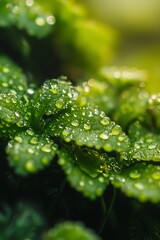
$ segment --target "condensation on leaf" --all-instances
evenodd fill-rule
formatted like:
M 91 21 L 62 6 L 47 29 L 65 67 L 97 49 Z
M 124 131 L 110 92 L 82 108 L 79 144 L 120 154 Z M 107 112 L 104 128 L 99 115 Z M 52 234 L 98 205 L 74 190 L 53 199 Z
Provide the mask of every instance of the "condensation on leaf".
M 160 162 L 160 136 L 157 134 L 153 133 L 142 126 L 141 125 L 138 121 L 130 126 L 129 133 L 129 135 L 131 142 L 130 157 L 138 161 L 151 161 Z
M 0 59 L 0 93 L 9 93 L 7 92 L 15 93 L 15 92 L 20 95 L 23 95 L 27 90 L 27 82 L 26 78 L 21 69 L 8 58 L 4 56 L 1 56 Z
M 109 182 L 108 183 L 108 178 L 99 173 L 97 178 L 95 178 L 97 175 L 96 171 L 97 173 L 96 166 L 94 170 L 95 163 L 94 166 L 91 166 L 92 170 L 89 171 L 89 170 L 86 164 L 85 169 L 84 168 L 84 164 L 76 163 L 78 154 L 79 153 L 75 152 L 76 158 L 75 160 L 73 154 L 66 149 L 63 149 L 58 153 L 59 157 L 58 163 L 62 166 L 62 168 L 66 174 L 70 185 L 78 191 L 83 193 L 83 195 L 89 198 L 94 200 L 97 197 L 101 196 Z M 95 177 L 93 178 L 88 175 L 94 176 Z M 84 170 L 81 170 L 81 166 L 82 168 Z
M 44 37 L 50 33 L 52 29 L 52 25 L 56 24 L 55 23 L 55 17 L 52 15 L 43 11 L 41 7 L 36 1 L 32 0 L 24 0 L 18 1 L 20 0 L 14 0 L 12 1 L 6 0 L 1 4 L 0 15 L 0 26 L 3 27 L 8 27 L 15 26 L 19 29 L 23 29 L 26 30 L 29 35 L 34 36 L 40 37 Z
M 97 108 L 93 108 L 89 106 L 81 107 L 76 106 L 71 108 L 73 109 L 61 114 L 53 121 L 52 120 L 50 124 L 45 131 L 53 136 L 58 136 L 62 138 L 67 142 L 73 141 L 79 146 L 95 147 L 97 149 L 103 148 L 107 152 L 115 151 L 122 152 L 128 149 L 129 145 L 128 137 L 126 135 L 122 130 L 120 126 L 111 121 L 110 118 L 106 117 L 104 112 L 101 111 Z
M 35 134 L 33 130 L 29 128 L 26 132 L 16 135 L 8 144 L 6 151 L 8 155 L 8 159 L 10 166 L 14 167 L 16 173 L 22 175 L 26 175 L 30 173 L 34 173 L 38 171 L 43 169 L 45 166 L 49 165 L 55 154 L 56 153 L 57 145 L 47 137 L 45 137 Z
M 159 192 L 160 186 L 160 167 L 159 165 L 155 165 L 143 163 L 140 163 L 133 166 L 130 166 L 128 169 L 124 170 L 119 174 L 112 174 L 110 178 L 114 186 L 115 186 L 121 189 L 127 196 L 136 198 L 143 202 L 148 201 L 155 203 L 160 201 L 160 196 Z
M 57 79 L 58 80 L 54 79 L 53 80 L 49 80 L 44 83 L 42 87 L 37 94 L 35 98 L 34 108 L 35 120 L 35 121 L 40 120 L 45 115 L 49 116 L 50 115 L 56 114 L 65 109 L 69 107 L 77 98 L 77 92 L 70 82 Z

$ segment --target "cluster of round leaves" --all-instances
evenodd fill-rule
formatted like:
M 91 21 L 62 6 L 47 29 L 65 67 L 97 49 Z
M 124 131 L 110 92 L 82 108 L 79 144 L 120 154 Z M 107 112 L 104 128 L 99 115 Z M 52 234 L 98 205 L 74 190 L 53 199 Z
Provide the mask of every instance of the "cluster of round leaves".
M 87 102 L 86 85 L 84 87 L 74 87 L 66 78 L 62 77 L 59 79 L 47 80 L 40 89 L 35 90 L 27 86 L 27 82 L 24 74 L 16 65 L 6 58 L 2 57 L 0 59 L 1 70 L 0 117 L 0 136 L 9 138 L 9 142 L 6 149 L 10 165 L 15 168 L 16 173 L 23 175 L 36 172 L 49 165 L 56 155 L 58 156 L 58 162 L 63 168 L 72 187 L 83 193 L 87 197 L 94 199 L 98 196 L 102 195 L 110 179 L 115 186 L 121 187 L 126 194 L 137 197 L 141 200 L 150 200 L 154 202 L 159 201 L 158 190 L 159 192 L 160 171 L 158 163 L 160 158 L 159 139 L 159 135 L 152 132 L 148 128 L 144 127 L 137 121 L 139 114 L 135 113 L 133 107 L 134 118 L 126 119 L 124 126 L 130 125 L 127 136 L 120 126 L 113 121 L 102 111 L 97 107 L 90 103 L 91 96 Z M 133 92 L 134 85 L 138 92 L 144 91 L 141 86 L 137 87 L 138 82 L 128 84 L 125 78 L 125 83 L 129 88 L 122 89 L 118 88 L 117 93 L 123 97 L 123 92 L 129 91 Z M 147 104 L 145 99 L 139 98 L 138 101 L 144 101 L 146 106 L 144 110 L 146 117 L 147 111 L 147 107 L 154 106 L 149 97 Z M 130 99 L 124 103 L 120 101 L 121 105 L 130 105 Z M 116 105 L 115 101 L 115 111 L 112 116 L 117 118 Z M 136 121 L 133 125 L 129 122 L 136 117 Z M 86 99 L 86 103 L 84 103 L 83 95 Z M 155 108 L 157 109 L 157 99 Z M 121 116 L 119 120 L 121 123 Z

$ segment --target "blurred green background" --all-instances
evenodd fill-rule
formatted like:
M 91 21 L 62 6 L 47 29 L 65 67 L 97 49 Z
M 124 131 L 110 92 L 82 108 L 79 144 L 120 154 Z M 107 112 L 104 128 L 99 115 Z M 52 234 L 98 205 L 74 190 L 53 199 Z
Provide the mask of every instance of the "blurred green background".
M 160 0 L 136 0 L 132 1 L 124 0 L 80 0 L 79 2 L 87 6 L 91 16 L 111 26 L 117 30 L 120 36 L 120 40 L 118 48 L 116 53 L 110 65 L 122 66 L 126 66 L 139 68 L 145 70 L 147 74 L 147 88 L 149 92 L 160 92 L 160 26 Z

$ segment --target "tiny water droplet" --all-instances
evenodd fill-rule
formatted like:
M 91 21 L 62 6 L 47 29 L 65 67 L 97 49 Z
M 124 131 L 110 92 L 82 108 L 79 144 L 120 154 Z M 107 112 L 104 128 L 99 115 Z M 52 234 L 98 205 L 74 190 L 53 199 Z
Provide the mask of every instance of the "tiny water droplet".
M 28 131 L 26 131 L 29 136 L 34 136 L 34 134 L 33 130 L 29 129 L 26 130 Z
M 58 160 L 60 161 L 58 161 L 61 166 L 64 166 L 66 164 L 66 160 L 62 158 L 60 159 Z
M 37 25 L 42 26 L 46 25 L 45 24 L 45 19 L 41 17 L 37 17 L 35 21 Z
M 99 138 L 104 139 L 102 140 L 107 140 L 109 137 L 108 132 L 103 132 L 99 134 Z
M 64 103 L 65 102 L 61 99 L 60 99 L 55 102 L 55 106 L 59 109 L 61 109 L 63 107 Z
M 18 88 L 21 92 L 22 91 L 24 90 L 23 86 L 19 85 L 18 84 Z
M 77 120 L 75 120 L 71 122 L 71 125 L 75 127 L 79 126 L 79 121 Z
M 30 7 L 33 5 L 34 1 L 32 0 L 26 0 L 26 4 L 29 8 Z
M 104 150 L 108 152 L 111 152 L 113 150 L 111 145 L 109 144 L 105 144 L 103 147 Z
M 41 147 L 40 150 L 44 152 L 51 152 L 51 150 L 50 145 L 45 145 Z
M 139 190 L 143 190 L 144 189 L 144 185 L 142 183 L 138 182 L 133 185 Z
M 33 154 L 34 154 L 34 149 L 32 148 L 28 148 L 27 152 L 28 150 L 28 153 Z
M 34 138 L 31 138 L 29 142 L 33 145 L 36 145 L 38 143 L 38 139 L 36 137 L 32 137 Z
M 29 172 L 34 173 L 36 171 L 33 161 L 27 161 L 25 164 L 25 169 Z
M 3 67 L 2 70 L 3 73 L 7 73 L 11 70 L 9 68 L 5 67 Z
M 120 134 L 121 131 L 121 127 L 119 125 L 115 125 L 117 126 L 113 127 L 111 132 L 113 136 L 114 135 L 115 136 Z
M 123 142 L 126 138 L 126 136 L 127 135 L 123 134 L 118 137 L 118 141 Z
M 103 117 L 105 118 L 101 119 L 100 123 L 105 126 L 107 126 L 110 122 L 109 118 L 107 117 Z
M 1 86 L 5 88 L 6 87 L 8 87 L 8 83 L 4 82 L 3 83 L 2 81 Z
M 45 165 L 48 165 L 49 164 L 49 160 L 48 159 L 44 157 L 44 158 L 41 159 L 41 163 Z
M 160 180 L 160 172 L 156 172 L 152 174 L 152 178 L 155 180 Z
M 154 143 L 150 145 L 149 144 L 148 149 L 150 149 L 151 150 L 156 148 L 158 146 Z
M 51 89 L 50 90 L 53 94 L 57 94 L 58 92 L 58 87 L 55 83 L 54 85 L 51 85 Z
M 18 136 L 14 136 L 16 137 L 14 138 L 16 142 L 17 141 L 18 143 L 22 143 L 23 141 L 22 137 Z
M 62 135 L 66 137 L 67 136 L 70 134 L 70 130 L 66 129 L 65 128 L 62 132 Z
M 80 181 L 79 184 L 81 187 L 85 187 L 83 186 L 85 185 L 83 181 Z
M 100 183 L 104 183 L 105 180 L 104 177 L 103 178 L 102 176 L 98 178 L 98 180 Z
M 132 179 L 136 179 L 140 177 L 142 175 L 136 171 L 135 172 L 131 172 L 129 175 Z
M 53 25 L 55 22 L 55 17 L 52 15 L 48 16 L 47 16 L 46 20 L 49 25 Z
M 84 124 L 84 129 L 86 130 L 90 130 L 91 129 L 91 125 L 87 124 Z

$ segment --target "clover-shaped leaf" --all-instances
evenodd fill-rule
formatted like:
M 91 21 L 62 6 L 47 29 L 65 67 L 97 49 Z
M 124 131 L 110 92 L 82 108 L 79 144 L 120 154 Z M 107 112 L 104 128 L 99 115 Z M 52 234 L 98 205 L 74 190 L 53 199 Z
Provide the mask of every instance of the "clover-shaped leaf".
M 26 175 L 29 173 L 34 173 L 42 169 L 50 163 L 54 156 L 56 152 L 57 146 L 54 142 L 47 137 L 42 136 L 35 134 L 35 132 L 31 129 L 29 129 L 25 132 L 23 132 L 18 134 L 9 142 L 6 150 L 8 154 L 8 158 L 10 166 L 14 167 L 17 174 Z
M 155 203 L 160 201 L 160 196 L 159 192 L 160 186 L 160 167 L 159 165 L 155 165 L 143 163 L 140 163 L 133 166 L 130 166 L 128 169 L 124 170 L 119 174 L 112 174 L 110 178 L 113 184 L 114 185 L 119 188 L 127 195 L 130 197 L 134 197 L 139 199 L 141 201 L 150 201 Z
M 46 236 L 46 240 L 82 240 L 100 240 L 100 236 L 99 238 L 92 230 L 85 228 L 83 224 L 79 222 L 71 222 L 67 221 L 67 222 L 60 223 L 55 226 L 54 228 L 49 230 Z
M 46 116 L 52 115 L 58 113 L 62 110 L 66 109 L 69 106 L 75 101 L 77 97 L 77 93 L 76 91 L 71 84 L 67 80 L 65 81 L 53 79 L 54 80 L 49 80 L 44 83 L 42 87 L 37 94 L 35 98 L 34 109 L 34 115 L 35 121 L 40 121 L 44 115 L 48 115 Z
M 137 123 L 132 124 L 129 130 L 129 134 L 131 141 L 132 144 L 131 145 L 130 156 L 137 161 L 151 161 L 160 162 L 160 136 L 156 134 L 149 131 L 142 126 L 141 126 L 139 122 L 135 122 Z
M 103 148 L 107 152 L 115 151 L 120 152 L 124 151 L 129 148 L 129 143 L 128 138 L 122 130 L 120 126 L 111 121 L 110 118 L 106 117 L 105 113 L 101 111 L 97 108 L 93 108 L 89 106 L 79 107 L 76 105 L 70 109 L 61 114 L 55 118 L 53 122 L 52 120 L 46 130 L 50 135 L 59 137 L 63 138 L 67 142 L 74 141 L 79 146 L 96 147 L 94 148 L 99 149 Z
M 91 199 L 95 199 L 97 196 L 101 196 L 103 193 L 105 189 L 108 184 L 108 178 L 107 178 L 101 174 L 96 178 L 92 178 L 88 175 L 88 171 L 87 173 L 79 168 L 79 167 L 76 163 L 76 158 L 75 160 L 73 154 L 66 149 L 62 149 L 58 154 L 59 155 L 59 159 L 58 162 L 62 167 L 67 176 L 67 178 L 73 188 L 74 188 L 78 191 L 83 193 L 84 195 L 85 196 Z
M 6 93 L 10 92 L 15 93 L 15 92 L 21 95 L 23 95 L 27 90 L 27 82 L 26 77 L 23 73 L 20 67 L 19 67 L 15 64 L 8 58 L 4 56 L 1 56 L 0 59 L 0 92 L 2 93 Z
M 51 30 L 51 26 L 55 23 L 55 19 L 52 15 L 45 13 L 37 3 L 33 1 L 29 1 L 21 0 L 23 1 L 15 0 L 11 1 L 7 0 L 1 2 L 0 15 L 0 26 L 3 27 L 8 27 L 15 26 L 19 29 L 23 29 L 27 31 L 28 34 L 33 36 L 42 37 L 46 36 Z

